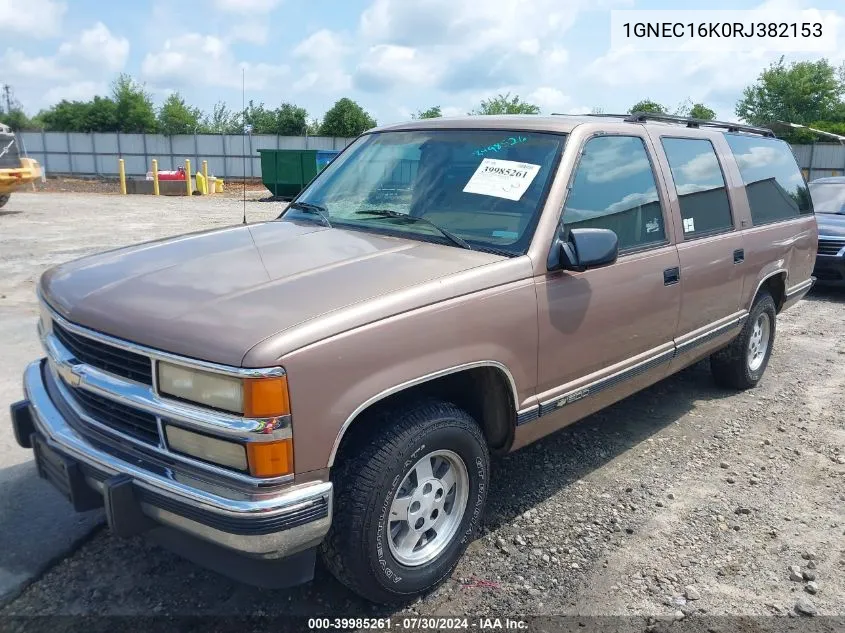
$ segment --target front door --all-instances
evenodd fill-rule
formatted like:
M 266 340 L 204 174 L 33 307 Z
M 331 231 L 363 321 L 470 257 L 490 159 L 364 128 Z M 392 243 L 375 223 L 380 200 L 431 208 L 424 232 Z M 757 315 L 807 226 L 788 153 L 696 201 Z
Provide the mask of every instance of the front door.
M 678 254 L 672 242 L 672 222 L 662 201 L 666 193 L 656 177 L 647 136 L 633 134 L 595 136 L 585 141 L 562 215 L 562 233 L 581 227 L 608 228 L 618 234 L 620 253 L 614 265 L 581 272 L 551 271 L 535 279 L 539 310 L 538 392 L 541 418 L 547 415 L 554 419 L 536 425 L 538 435 L 594 411 L 662 377 L 674 352 L 673 339 L 680 309 L 680 286 L 676 277 L 679 265 Z

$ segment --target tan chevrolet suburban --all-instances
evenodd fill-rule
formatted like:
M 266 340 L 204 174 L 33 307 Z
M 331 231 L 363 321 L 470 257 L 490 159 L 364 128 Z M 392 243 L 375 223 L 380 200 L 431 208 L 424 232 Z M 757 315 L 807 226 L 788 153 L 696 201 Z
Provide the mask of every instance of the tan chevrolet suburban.
M 188 558 L 248 582 L 281 587 L 310 579 L 318 552 L 335 577 L 373 602 L 403 601 L 430 589 L 448 577 L 482 520 L 491 474 L 490 457 L 518 449 L 709 356 L 715 380 L 725 387 L 747 390 L 761 381 L 774 344 L 777 316 L 811 289 L 818 233 L 808 190 L 788 145 L 763 128 L 634 113 L 630 116 L 477 117 L 418 121 L 375 129 L 355 140 L 274 221 L 207 231 L 111 251 L 52 268 L 39 280 L 40 334 L 46 355 L 24 371 L 25 400 L 11 406 L 17 442 L 33 449 L 38 470 L 81 511 L 102 506 L 115 535 L 145 534 Z

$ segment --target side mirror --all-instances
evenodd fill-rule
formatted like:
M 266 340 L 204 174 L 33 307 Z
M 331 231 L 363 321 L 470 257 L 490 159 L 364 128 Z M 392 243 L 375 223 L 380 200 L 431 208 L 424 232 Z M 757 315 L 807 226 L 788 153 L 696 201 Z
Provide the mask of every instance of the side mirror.
M 547 266 L 550 271 L 559 269 L 576 271 L 578 272 L 615 263 L 618 257 L 618 238 L 615 232 L 608 229 L 588 228 L 576 228 L 569 231 L 569 239 L 565 241 L 558 238 L 550 253 Z

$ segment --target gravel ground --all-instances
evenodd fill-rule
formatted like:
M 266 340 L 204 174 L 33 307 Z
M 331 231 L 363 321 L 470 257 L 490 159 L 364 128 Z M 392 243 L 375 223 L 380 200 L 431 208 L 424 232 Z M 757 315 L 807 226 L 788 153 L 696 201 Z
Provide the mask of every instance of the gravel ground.
M 481 535 L 471 546 L 448 583 L 402 611 L 423 614 L 549 614 L 622 615 L 693 620 L 712 616 L 845 615 L 845 332 L 841 327 L 845 292 L 821 289 L 779 318 L 776 346 L 766 376 L 757 389 L 739 394 L 715 388 L 703 362 L 494 464 L 489 503 Z M 392 611 L 371 607 L 344 589 L 320 566 L 314 582 L 288 591 L 262 590 L 240 585 L 168 554 L 140 539 L 119 540 L 102 528 L 72 554 L 48 570 L 0 615 L 58 614 L 285 615 L 385 615 Z M 151 204 L 137 229 L 105 221 L 116 213 L 102 209 L 85 246 L 50 248 L 50 240 L 65 240 L 46 213 L 25 219 L 30 231 L 41 216 L 39 241 L 47 251 L 40 256 L 25 250 L 12 257 L 14 300 L 35 317 L 31 295 L 33 276 L 47 264 L 132 239 L 214 225 L 230 218 L 221 198 L 219 207 L 193 208 L 178 206 L 162 214 Z M 8 268 L 7 231 L 4 227 L 0 264 Z M 69 204 L 71 196 L 50 199 L 58 206 Z

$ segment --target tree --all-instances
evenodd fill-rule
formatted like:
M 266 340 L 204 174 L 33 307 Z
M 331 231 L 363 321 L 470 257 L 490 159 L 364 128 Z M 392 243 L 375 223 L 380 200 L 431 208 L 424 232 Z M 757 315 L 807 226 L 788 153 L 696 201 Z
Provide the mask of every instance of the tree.
M 6 125 L 14 131 L 19 131 L 33 129 L 37 127 L 31 119 L 19 108 L 13 108 L 8 112 L 0 112 L 0 122 Z
M 419 110 L 416 114 L 412 114 L 412 119 L 427 119 L 438 118 L 442 117 L 441 108 L 438 104 L 437 106 L 433 106 L 425 110 Z
M 266 108 L 264 103 L 255 104 L 252 100 L 250 100 L 242 116 L 244 125 L 251 126 L 253 134 L 272 134 L 275 127 L 275 120 L 274 113 Z
M 536 105 L 520 101 L 519 96 L 515 95 L 511 97 L 509 92 L 505 94 L 500 94 L 495 97 L 482 101 L 479 107 L 468 114 L 473 115 L 491 115 L 514 114 L 529 114 L 534 115 L 540 113 L 540 108 Z
M 90 106 L 87 102 L 63 100 L 50 108 L 41 112 L 39 116 L 44 123 L 45 129 L 52 131 L 77 132 L 86 131 L 87 119 Z
M 201 126 L 203 133 L 222 134 L 229 134 L 242 133 L 240 122 L 240 113 L 235 112 L 230 110 L 224 102 L 219 102 L 214 105 L 211 115 L 206 118 Z
M 779 61 L 772 64 L 760 74 L 755 84 L 745 88 L 742 97 L 736 106 L 736 115 L 751 124 L 764 125 L 777 121 L 805 124 L 815 121 L 828 120 L 842 111 L 842 96 L 845 91 L 845 70 L 835 68 L 825 59 L 814 62 L 805 61 L 792 63 L 787 66 L 782 56 Z
M 188 106 L 178 91 L 169 95 L 159 110 L 157 122 L 158 129 L 161 133 L 169 136 L 179 134 L 192 134 L 201 130 L 203 115 L 199 108 Z
M 368 129 L 376 126 L 376 121 L 355 102 L 348 98 L 341 98 L 325 113 L 320 129 L 320 134 L 324 136 L 347 137 L 357 136 Z
M 715 119 L 716 113 L 711 109 L 700 103 L 694 103 L 688 114 L 690 117 L 703 120 L 711 120 Z
M 314 118 L 307 123 L 307 127 L 306 131 L 307 135 L 312 136 L 316 136 L 320 135 L 320 130 L 322 123 L 319 118 Z
M 275 111 L 275 134 L 287 136 L 300 136 L 305 135 L 308 127 L 307 120 L 307 112 L 304 108 L 288 103 L 282 103 L 280 107 Z
M 128 74 L 120 74 L 112 85 L 112 98 L 116 105 L 116 130 L 122 132 L 143 133 L 147 132 L 151 133 L 157 131 L 157 123 L 155 111 L 151 97 L 144 89 L 143 85 L 137 83 Z
M 658 114 L 666 114 L 668 108 L 650 99 L 644 99 L 632 106 L 628 111 L 628 113 L 642 112 Z

